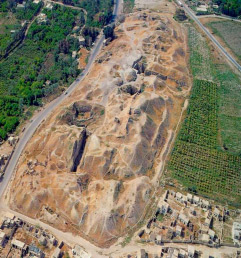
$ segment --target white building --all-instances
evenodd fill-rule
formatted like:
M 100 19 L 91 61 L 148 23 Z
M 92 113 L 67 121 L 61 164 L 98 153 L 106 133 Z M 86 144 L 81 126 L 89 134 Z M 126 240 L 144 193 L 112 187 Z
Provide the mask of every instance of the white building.
M 19 250 L 23 253 L 21 254 L 26 254 L 27 246 L 24 242 L 14 239 L 11 241 L 11 247 Z
M 211 208 L 210 207 L 209 201 L 205 200 L 202 200 L 202 202 L 201 207 L 207 209 Z
M 53 6 L 51 3 L 47 3 L 46 8 L 50 10 L 52 10 Z
M 211 240 L 213 241 L 215 237 L 215 232 L 211 229 L 209 229 L 208 232 L 208 234 Z
M 57 247 L 54 251 L 51 257 L 52 258 L 59 258 L 61 254 L 61 249 L 60 249 Z
M 194 246 L 188 245 L 188 258 L 194 258 L 195 254 L 195 250 Z
M 73 257 L 76 258 L 91 258 L 91 255 L 84 251 L 83 248 L 82 249 L 79 245 L 75 245 L 75 246 L 72 250 Z
M 234 222 L 233 224 L 232 233 L 234 242 L 236 242 L 241 241 L 241 222 Z
M 183 230 L 181 226 L 177 225 L 176 228 L 176 234 L 177 236 L 181 236 L 182 234 L 182 230 Z
M 183 197 L 183 195 L 179 192 L 177 192 L 176 195 L 176 200 L 180 202 L 181 202 L 181 201 Z
M 188 193 L 187 196 L 187 201 L 191 203 L 192 203 L 193 199 L 193 198 L 192 194 Z
M 213 214 L 214 216 L 218 218 L 220 215 L 220 210 L 219 210 L 216 208 L 215 207 Z
M 193 199 L 193 203 L 197 205 L 201 204 L 200 203 L 200 198 L 198 196 L 194 196 Z
M 185 215 L 182 213 L 181 213 L 178 218 L 184 225 L 188 225 L 189 224 L 189 220 L 186 215 Z
M 209 228 L 210 228 L 211 220 L 212 219 L 206 218 L 204 222 L 204 225 L 208 227 Z

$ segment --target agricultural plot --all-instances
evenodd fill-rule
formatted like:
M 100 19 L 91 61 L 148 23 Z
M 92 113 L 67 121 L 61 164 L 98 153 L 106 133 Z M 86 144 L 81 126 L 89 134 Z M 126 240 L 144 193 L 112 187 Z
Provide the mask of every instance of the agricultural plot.
M 222 199 L 231 194 L 237 201 L 241 199 L 241 158 L 217 149 L 217 111 L 218 107 L 217 102 L 217 85 L 214 83 L 202 80 L 195 80 L 194 82 L 187 115 L 174 148 L 170 162 L 169 167 L 173 172 L 174 176 L 182 181 L 187 187 L 191 188 L 195 185 L 197 191 L 203 194 L 218 194 Z
M 193 27 L 189 27 L 190 64 L 194 79 L 187 115 L 177 138 L 168 166 L 174 178 L 177 179 L 190 190 L 206 196 L 212 197 L 226 203 L 240 207 L 241 201 L 241 162 L 240 123 L 241 112 L 240 97 L 240 81 L 238 76 L 234 74 L 226 64 L 217 64 L 212 60 L 208 45 L 197 31 Z
M 223 41 L 232 51 L 238 58 L 241 62 L 241 23 L 239 22 L 232 21 L 228 20 L 222 20 L 221 18 L 221 21 L 216 21 L 210 22 L 206 24 L 212 30 L 214 34 L 221 38 Z

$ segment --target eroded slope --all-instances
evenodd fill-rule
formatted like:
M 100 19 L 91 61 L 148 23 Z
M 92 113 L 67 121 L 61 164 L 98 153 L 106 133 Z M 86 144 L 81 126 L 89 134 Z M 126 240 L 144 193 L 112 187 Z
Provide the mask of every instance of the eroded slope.
M 154 185 L 160 172 L 160 165 L 164 159 L 181 113 L 182 106 L 189 89 L 189 84 L 187 64 L 185 31 L 172 19 L 172 15 L 146 12 L 135 12 L 116 28 L 117 38 L 103 50 L 89 75 L 69 99 L 62 104 L 40 127 L 28 145 L 19 163 L 16 175 L 11 188 L 10 203 L 12 208 L 28 215 L 39 218 L 63 230 L 71 231 L 81 234 L 99 245 L 107 245 L 129 227 L 137 223 L 154 189 Z

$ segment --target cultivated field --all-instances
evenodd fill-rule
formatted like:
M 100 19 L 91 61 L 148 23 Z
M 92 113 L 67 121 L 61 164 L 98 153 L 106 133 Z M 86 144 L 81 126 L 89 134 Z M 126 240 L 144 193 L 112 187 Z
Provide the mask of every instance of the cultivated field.
M 191 190 L 200 194 L 210 196 L 236 206 L 240 206 L 241 194 L 241 160 L 240 156 L 241 150 L 241 143 L 237 140 L 241 137 L 240 132 L 241 106 L 237 103 L 240 103 L 240 79 L 231 70 L 227 65 L 211 59 L 211 52 L 206 42 L 194 28 L 190 26 L 189 31 L 190 64 L 194 80 L 187 116 L 181 129 L 169 162 L 169 168 L 173 176 Z
M 213 21 L 208 21 L 204 24 L 212 31 L 216 37 L 218 37 L 223 41 L 223 45 L 226 45 L 234 54 L 241 62 L 241 23 L 229 20 L 220 19 L 216 19 Z

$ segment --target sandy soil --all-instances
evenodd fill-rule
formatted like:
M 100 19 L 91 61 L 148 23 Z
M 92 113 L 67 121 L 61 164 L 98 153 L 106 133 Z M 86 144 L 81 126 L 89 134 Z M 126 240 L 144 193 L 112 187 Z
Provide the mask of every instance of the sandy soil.
M 187 56 L 186 31 L 180 24 L 173 20 L 174 5 L 167 13 L 166 2 L 159 8 L 164 11 L 137 11 L 127 17 L 125 22 L 116 27 L 116 39 L 102 51 L 90 73 L 74 92 L 39 128 L 27 146 L 19 162 L 16 174 L 11 187 L 9 198 L 11 208 L 33 218 L 37 218 L 61 230 L 74 233 L 84 237 L 98 246 L 109 246 L 138 222 L 147 206 L 154 191 L 154 186 L 166 157 L 169 145 L 181 116 L 183 104 L 190 90 L 189 72 L 187 67 Z

